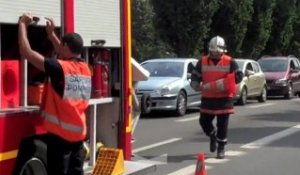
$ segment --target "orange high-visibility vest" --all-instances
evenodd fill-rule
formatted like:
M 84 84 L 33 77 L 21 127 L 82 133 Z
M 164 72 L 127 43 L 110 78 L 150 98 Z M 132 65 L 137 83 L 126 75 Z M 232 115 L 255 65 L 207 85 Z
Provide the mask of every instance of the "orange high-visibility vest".
M 202 73 L 202 86 L 201 88 L 203 97 L 219 98 L 226 97 L 233 97 L 236 91 L 235 77 L 234 73 L 229 73 L 230 71 L 230 65 L 231 59 L 228 55 L 223 55 L 217 65 L 216 65 L 206 56 L 203 57 L 201 62 L 202 68 L 201 67 Z
M 43 104 L 41 108 L 42 114 L 43 119 L 44 117 L 43 125 L 48 132 L 55 134 L 71 142 L 80 141 L 84 140 L 86 136 L 86 122 L 85 111 L 88 106 L 88 101 L 90 97 L 91 93 L 91 74 L 87 64 L 85 62 L 77 61 L 73 61 L 57 60 L 62 67 L 64 75 L 64 90 L 63 97 L 60 97 L 53 88 L 50 81 L 48 84 L 47 82 Z

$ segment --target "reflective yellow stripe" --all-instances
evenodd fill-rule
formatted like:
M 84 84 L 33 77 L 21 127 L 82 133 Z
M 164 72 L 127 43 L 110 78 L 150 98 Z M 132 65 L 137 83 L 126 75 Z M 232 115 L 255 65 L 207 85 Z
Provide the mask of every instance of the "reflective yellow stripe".
M 18 151 L 19 150 L 15 150 L 11 151 L 0 153 L 0 162 L 3 161 L 10 159 L 13 159 L 17 157 Z
M 128 24 L 127 27 L 127 44 L 128 48 L 132 45 L 131 34 L 131 25 L 132 27 L 131 20 L 131 1 L 129 0 L 127 2 L 127 14 L 128 12 L 127 19 Z M 128 61 L 128 65 L 127 69 L 128 71 L 128 75 L 132 75 L 132 68 L 131 61 L 132 53 L 131 49 L 130 49 L 127 49 L 128 52 L 127 57 Z M 131 109 L 128 117 L 128 122 L 129 122 L 127 126 L 126 127 L 126 133 L 130 133 L 132 130 L 132 114 Z M 130 89 L 132 89 L 132 76 L 129 76 L 128 79 L 128 87 Z M 132 95 L 129 95 L 128 98 L 128 104 L 130 108 L 132 108 Z

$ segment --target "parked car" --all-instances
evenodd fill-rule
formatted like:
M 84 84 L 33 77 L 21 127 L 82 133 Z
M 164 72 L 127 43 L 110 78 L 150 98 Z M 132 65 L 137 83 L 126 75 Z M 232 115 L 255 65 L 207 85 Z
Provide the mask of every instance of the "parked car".
M 294 95 L 300 95 L 300 63 L 298 59 L 296 57 L 292 56 L 279 56 L 275 57 L 269 56 L 265 56 L 258 60 L 258 62 L 260 65 L 266 77 L 268 90 L 267 92 L 268 96 L 284 96 L 284 98 L 289 99 Z
M 241 105 L 245 105 L 247 103 L 247 99 L 251 98 L 255 98 L 256 99 L 260 102 L 265 102 L 267 99 L 267 86 L 265 76 L 261 69 L 259 63 L 254 60 L 248 59 L 244 59 L 238 58 L 240 59 L 235 59 L 239 67 L 239 70 L 243 72 L 244 76 L 243 80 L 238 84 L 238 91 L 236 95 L 236 99 L 237 103 Z
M 148 60 L 140 64 L 150 72 L 150 76 L 148 80 L 139 82 L 136 87 L 136 93 L 140 100 L 142 101 L 146 100 L 146 103 L 141 101 L 141 104 L 148 104 L 148 106 L 143 106 L 142 108 L 144 113 L 148 113 L 153 110 L 171 110 L 175 111 L 178 116 L 183 116 L 186 112 L 186 108 L 193 106 L 200 106 L 201 100 L 200 92 L 193 90 L 190 84 L 191 73 L 192 69 L 196 64 L 198 60 L 191 58 L 159 58 L 155 59 Z

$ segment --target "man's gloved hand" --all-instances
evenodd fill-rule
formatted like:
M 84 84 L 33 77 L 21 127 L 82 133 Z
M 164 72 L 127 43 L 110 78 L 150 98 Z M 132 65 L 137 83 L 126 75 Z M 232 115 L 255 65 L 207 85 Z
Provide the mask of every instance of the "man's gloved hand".
M 198 75 L 192 73 L 191 78 L 191 83 L 190 84 L 192 88 L 196 91 L 200 91 L 200 87 L 201 79 Z
M 245 74 L 241 71 L 239 70 L 235 72 L 235 80 L 236 84 L 240 83 L 243 79 L 244 75 Z

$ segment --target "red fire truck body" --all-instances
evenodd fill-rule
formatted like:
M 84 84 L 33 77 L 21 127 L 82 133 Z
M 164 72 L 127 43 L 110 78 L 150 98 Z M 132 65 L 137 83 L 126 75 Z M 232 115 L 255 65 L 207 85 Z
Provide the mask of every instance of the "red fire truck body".
M 40 123 L 39 110 L 38 105 L 33 104 L 29 99 L 39 99 L 40 92 L 36 85 L 38 76 L 34 76 L 36 71 L 24 58 L 21 58 L 18 52 L 17 32 L 19 16 L 26 12 L 30 12 L 34 15 L 40 17 L 40 21 L 37 25 L 29 27 L 29 40 L 33 48 L 38 51 L 47 55 L 47 36 L 45 32 L 45 22 L 44 17 L 49 17 L 53 18 L 57 27 L 57 31 L 62 35 L 69 32 L 77 32 L 83 37 L 85 49 L 83 55 L 86 59 L 94 73 L 93 91 L 95 99 L 91 104 L 90 110 L 87 111 L 88 121 L 91 120 L 95 123 L 87 123 L 91 129 L 89 131 L 89 136 L 93 136 L 90 141 L 96 142 L 97 141 L 105 142 L 109 145 L 123 149 L 124 159 L 129 160 L 131 156 L 131 62 L 131 46 L 130 13 L 130 0 L 92 0 L 88 1 L 62 0 L 47 0 L 39 1 L 35 0 L 15 1 L 0 0 L 0 41 L 1 45 L 0 54 L 1 55 L 0 64 L 1 81 L 0 82 L 0 153 L 0 175 L 11 175 L 14 168 L 17 157 L 24 156 L 20 152 L 21 146 L 33 136 L 45 133 Z M 107 121 L 114 126 L 110 131 L 102 131 L 100 136 L 96 136 L 97 129 L 100 124 L 95 119 Z M 107 62 L 103 67 L 99 66 L 96 56 L 104 55 Z M 106 111 L 112 108 L 117 111 L 113 119 Z M 42 164 L 46 163 L 41 159 Z M 96 118 L 93 118 L 92 112 Z M 105 128 L 105 126 L 98 128 Z

